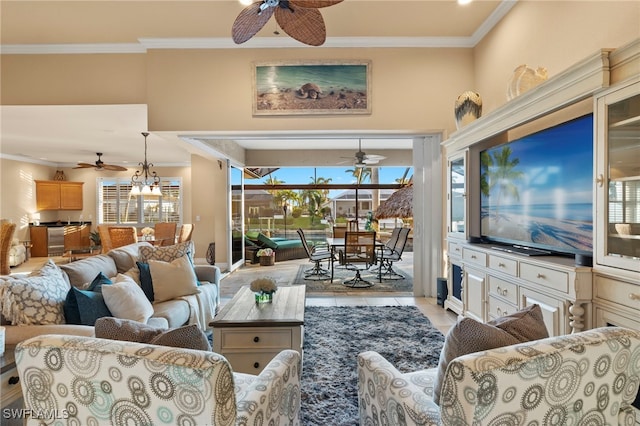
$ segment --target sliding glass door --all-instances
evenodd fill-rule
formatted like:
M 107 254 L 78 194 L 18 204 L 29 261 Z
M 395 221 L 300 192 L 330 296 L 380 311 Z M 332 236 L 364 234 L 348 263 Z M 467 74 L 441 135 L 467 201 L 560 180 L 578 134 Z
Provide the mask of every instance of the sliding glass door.
M 242 169 L 232 165 L 229 166 L 229 177 L 228 181 L 230 185 L 229 198 L 229 216 L 230 220 L 229 233 L 229 244 L 230 252 L 228 258 L 231 260 L 229 270 L 231 271 L 243 265 L 244 257 L 244 248 L 243 237 L 244 233 L 243 220 L 244 215 L 243 206 L 244 195 L 243 192 L 243 173 Z

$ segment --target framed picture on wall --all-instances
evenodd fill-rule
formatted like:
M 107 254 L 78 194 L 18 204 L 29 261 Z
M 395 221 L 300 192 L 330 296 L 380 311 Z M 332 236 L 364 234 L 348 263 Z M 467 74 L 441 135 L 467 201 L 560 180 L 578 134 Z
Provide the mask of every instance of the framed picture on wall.
M 325 115 L 344 114 L 371 114 L 371 61 L 361 60 L 349 60 L 351 61 L 281 62 L 255 63 L 253 69 L 253 115 L 308 115 L 321 114 Z

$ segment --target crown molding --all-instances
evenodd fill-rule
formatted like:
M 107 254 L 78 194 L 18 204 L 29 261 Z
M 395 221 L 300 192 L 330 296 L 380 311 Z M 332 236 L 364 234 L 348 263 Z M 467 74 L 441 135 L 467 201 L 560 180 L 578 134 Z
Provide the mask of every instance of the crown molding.
M 10 44 L 0 45 L 0 53 L 3 54 L 133 54 L 146 53 L 147 49 L 143 45 L 136 43 L 120 43 L 110 44 L 106 43 L 94 44 L 70 44 Z

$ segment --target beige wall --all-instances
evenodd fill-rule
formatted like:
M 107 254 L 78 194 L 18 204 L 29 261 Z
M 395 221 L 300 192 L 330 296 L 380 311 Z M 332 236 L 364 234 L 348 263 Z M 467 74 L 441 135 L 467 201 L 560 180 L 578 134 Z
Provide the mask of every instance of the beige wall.
M 507 85 L 516 67 L 525 63 L 533 68 L 546 67 L 550 78 L 603 48 L 616 48 L 624 45 L 640 36 L 640 1 L 527 1 L 519 0 L 509 13 L 474 49 L 475 60 L 474 65 L 476 90 L 481 94 L 483 101 L 483 114 L 487 114 L 506 102 Z
M 213 130 L 218 131 L 293 130 L 411 130 L 422 131 L 454 128 L 453 103 L 458 94 L 467 89 L 474 76 L 471 49 L 276 49 L 219 50 L 156 50 L 148 54 L 149 77 L 148 82 L 149 128 L 153 130 Z M 252 117 L 252 62 L 322 60 L 371 59 L 372 115 L 361 115 Z

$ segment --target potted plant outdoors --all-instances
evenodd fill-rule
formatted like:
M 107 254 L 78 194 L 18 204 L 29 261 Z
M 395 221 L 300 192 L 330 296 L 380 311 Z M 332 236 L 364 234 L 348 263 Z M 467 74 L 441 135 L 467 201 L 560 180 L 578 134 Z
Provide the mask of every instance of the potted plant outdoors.
M 257 251 L 257 255 L 261 266 L 273 266 L 275 263 L 275 252 L 270 248 L 265 248 Z

